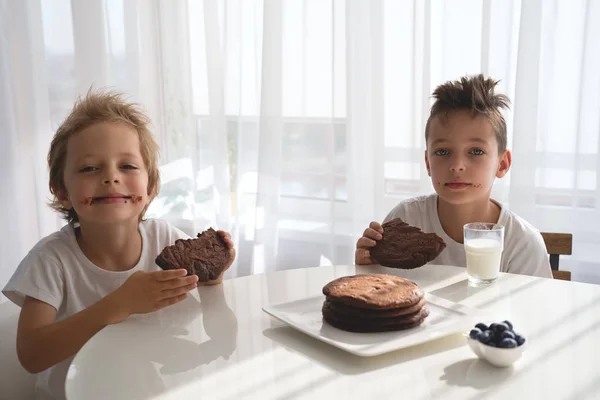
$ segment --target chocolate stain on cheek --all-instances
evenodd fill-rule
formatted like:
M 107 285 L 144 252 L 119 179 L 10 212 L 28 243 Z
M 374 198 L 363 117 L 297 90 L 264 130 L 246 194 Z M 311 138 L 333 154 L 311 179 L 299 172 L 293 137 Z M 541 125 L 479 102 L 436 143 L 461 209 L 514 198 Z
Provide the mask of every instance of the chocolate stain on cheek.
M 92 205 L 93 199 L 92 197 L 87 197 L 79 203 L 82 205 L 89 206 L 91 206 Z
M 131 196 L 132 202 L 134 204 L 136 204 L 142 201 L 142 196 L 131 195 L 133 196 Z

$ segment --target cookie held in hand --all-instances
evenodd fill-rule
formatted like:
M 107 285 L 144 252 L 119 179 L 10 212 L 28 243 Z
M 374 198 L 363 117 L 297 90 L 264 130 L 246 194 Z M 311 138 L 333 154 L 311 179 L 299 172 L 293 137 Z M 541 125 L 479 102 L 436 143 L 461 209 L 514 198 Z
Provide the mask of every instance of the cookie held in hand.
M 434 233 L 424 233 L 418 228 L 407 224 L 399 218 L 397 218 L 382 224 L 383 236 L 370 251 L 371 257 L 382 266 L 404 269 L 413 269 L 421 266 L 435 259 L 446 248 L 446 243 L 439 236 Z
M 206 282 L 214 280 L 218 278 L 224 270 L 230 259 L 230 252 L 223 238 L 213 229 L 209 229 L 197 235 L 197 239 L 180 239 L 176 240 L 175 244 L 164 248 L 155 260 L 156 264 L 161 268 L 165 270 L 178 269 L 182 268 L 187 270 L 189 275 L 194 274 L 198 276 L 200 282 Z

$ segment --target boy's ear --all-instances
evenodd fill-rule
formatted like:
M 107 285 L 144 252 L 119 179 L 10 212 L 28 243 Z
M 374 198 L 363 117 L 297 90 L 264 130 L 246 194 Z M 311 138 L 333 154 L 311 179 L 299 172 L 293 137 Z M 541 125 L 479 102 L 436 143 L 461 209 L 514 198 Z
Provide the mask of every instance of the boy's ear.
M 148 187 L 147 191 L 148 201 L 148 205 L 150 202 L 150 200 L 156 197 L 158 193 L 158 188 L 155 186 L 154 188 L 150 187 Z
M 431 174 L 429 162 L 427 152 L 427 150 L 425 150 L 424 155 L 425 159 L 425 163 L 428 175 L 431 176 Z
M 500 155 L 499 160 L 498 169 L 496 173 L 496 178 L 501 178 L 507 174 L 509 170 L 512 163 L 512 156 L 510 150 L 506 150 Z

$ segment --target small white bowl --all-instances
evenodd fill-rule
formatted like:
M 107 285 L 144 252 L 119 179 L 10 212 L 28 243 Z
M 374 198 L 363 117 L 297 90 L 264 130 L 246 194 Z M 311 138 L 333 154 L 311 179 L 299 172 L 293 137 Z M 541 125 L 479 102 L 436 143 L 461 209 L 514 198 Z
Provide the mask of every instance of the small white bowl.
M 514 348 L 500 348 L 487 345 L 469 337 L 467 333 L 465 336 L 468 344 L 471 349 L 479 358 L 484 360 L 497 367 L 509 367 L 522 356 L 527 342 L 523 343 L 523 344 Z

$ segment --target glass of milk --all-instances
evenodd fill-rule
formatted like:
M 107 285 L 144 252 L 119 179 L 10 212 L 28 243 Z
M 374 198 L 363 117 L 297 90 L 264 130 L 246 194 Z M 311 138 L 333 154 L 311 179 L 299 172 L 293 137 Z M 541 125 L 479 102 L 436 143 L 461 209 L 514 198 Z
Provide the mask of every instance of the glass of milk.
M 464 246 L 466 257 L 467 271 L 469 282 L 478 285 L 483 285 L 491 283 L 497 279 L 500 269 L 501 256 L 503 248 L 504 236 L 504 226 L 492 223 L 476 223 L 464 224 Z

